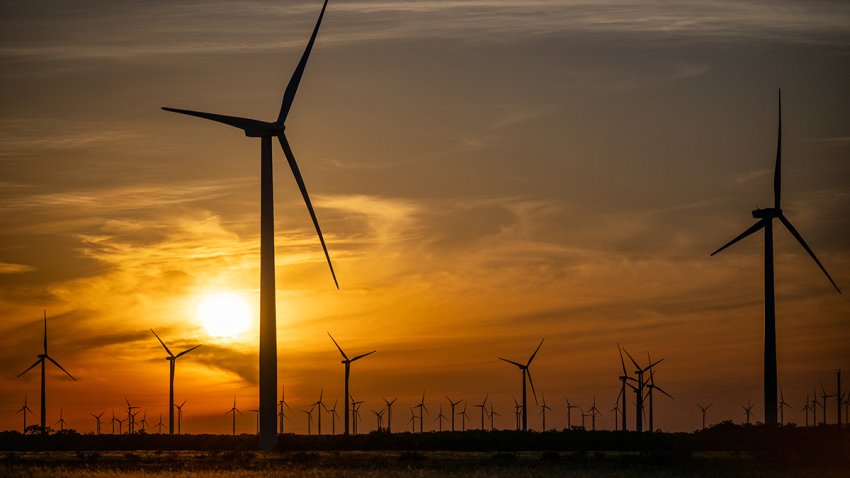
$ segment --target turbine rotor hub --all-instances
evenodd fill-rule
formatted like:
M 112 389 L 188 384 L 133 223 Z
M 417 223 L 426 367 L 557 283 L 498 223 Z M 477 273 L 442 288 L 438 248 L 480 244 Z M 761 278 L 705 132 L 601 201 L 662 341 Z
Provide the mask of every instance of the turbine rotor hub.
M 782 210 L 777 208 L 761 208 L 752 211 L 752 216 L 755 218 L 760 218 L 769 219 L 781 216 Z

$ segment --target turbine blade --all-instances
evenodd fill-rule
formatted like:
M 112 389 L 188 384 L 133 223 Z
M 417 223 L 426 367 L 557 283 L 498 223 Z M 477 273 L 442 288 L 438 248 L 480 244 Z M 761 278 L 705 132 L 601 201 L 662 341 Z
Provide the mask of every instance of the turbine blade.
M 303 179 L 290 146 L 284 134 L 280 133 L 278 138 L 289 164 L 294 177 L 298 185 L 318 235 L 332 275 L 336 288 L 339 289 L 339 286 L 322 232 Z
M 623 347 L 622 349 L 630 359 L 632 363 L 633 363 L 637 370 L 641 370 L 641 368 L 627 350 Z
M 164 348 L 168 354 L 169 356 L 174 357 L 174 355 L 167 346 L 164 342 L 156 333 L 153 329 L 150 329 L 151 331 L 159 341 Z
M 532 391 L 535 402 L 535 404 L 539 404 L 536 395 L 536 393 L 531 374 L 530 370 L 527 369 L 526 371 L 528 378 Z
M 47 355 L 47 346 L 48 342 L 47 337 L 47 331 L 46 314 L 46 310 L 43 310 L 44 329 L 43 340 L 43 344 L 44 354 Z
M 628 373 L 626 369 L 623 357 L 623 353 L 619 343 L 617 343 L 618 347 L 619 354 L 621 361 L 622 371 L 623 369 L 623 375 L 627 377 Z
M 663 358 L 653 363 L 650 363 L 647 367 L 642 370 L 644 371 L 651 370 L 652 368 L 660 363 L 665 359 Z
M 515 362 L 514 361 L 499 357 L 498 358 L 498 359 L 509 363 L 514 365 L 520 368 L 521 369 L 525 367 L 525 365 Z
M 777 144 L 776 158 L 774 180 L 774 186 L 775 208 L 780 210 L 781 194 L 781 89 L 778 90 L 778 121 Z
M 57 362 L 52 358 L 48 356 L 46 356 L 46 358 L 68 375 L 72 380 L 77 381 L 74 377 Z
M 372 354 L 376 352 L 376 350 L 373 350 L 373 351 L 363 354 L 362 354 L 351 359 L 351 362 L 353 362 L 367 356 Z
M 202 345 L 197 345 L 181 352 L 176 355 L 175 358 L 178 358 L 200 347 Z
M 245 131 L 254 130 L 270 130 L 270 124 L 265 122 L 247 118 L 237 117 L 204 112 L 166 107 L 162 107 L 163 110 L 180 114 L 197 117 L 228 125 Z
M 33 368 L 42 362 L 43 358 L 39 358 L 29 367 L 25 370 L 19 374 L 18 374 L 16 378 L 20 377 Z
M 327 0 L 325 0 L 316 24 L 303 54 L 285 90 L 280 111 L 277 121 L 278 124 L 283 124 L 285 121 L 294 100 L 295 95 L 315 41 L 327 4 Z
M 779 219 L 797 240 L 821 269 L 838 293 L 842 293 L 838 287 L 825 268 L 818 259 L 812 250 L 799 233 L 784 215 L 780 214 Z
M 659 391 L 665 395 L 672 399 L 674 399 L 674 397 L 665 391 L 660 387 L 656 385 L 652 385 L 654 389 Z
M 712 256 L 720 252 L 734 244 L 744 238 L 750 235 L 764 227 L 765 223 L 765 219 L 761 219 L 758 221 L 749 228 L 729 242 L 723 246 L 711 253 L 710 256 Z
M 329 336 L 338 349 L 345 360 L 349 360 L 346 354 L 345 353 L 329 332 L 327 332 Z
M 532 362 L 539 350 L 542 345 L 542 344 L 545 339 L 546 338 L 542 339 L 541 340 L 541 341 L 537 348 L 536 348 L 534 352 L 529 359 L 526 365 L 527 366 L 529 366 L 531 362 Z

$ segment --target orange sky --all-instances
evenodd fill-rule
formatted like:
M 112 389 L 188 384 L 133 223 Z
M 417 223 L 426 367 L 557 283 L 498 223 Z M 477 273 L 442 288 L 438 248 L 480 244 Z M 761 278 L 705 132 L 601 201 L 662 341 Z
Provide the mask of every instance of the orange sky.
M 546 340 L 532 368 L 536 389 L 555 410 L 546 422 L 564 426 L 564 396 L 586 408 L 597 397 L 600 427 L 611 428 L 618 385 L 617 341 L 635 355 L 666 358 L 655 378 L 676 400 L 658 399 L 655 423 L 666 430 L 693 430 L 700 423 L 696 403 L 713 403 L 708 421 L 744 418 L 740 405 L 751 400 L 762 418 L 762 235 L 756 235 L 713 258 L 707 254 L 752 224 L 750 210 L 772 203 L 772 171 L 775 154 L 776 88 L 783 88 L 783 209 L 845 292 L 839 296 L 786 230 L 775 232 L 779 378 L 794 421 L 801 422 L 803 396 L 821 380 L 832 391 L 837 367 L 850 372 L 850 240 L 850 34 L 850 9 L 843 2 L 721 3 L 510 1 L 398 2 L 332 1 L 287 125 L 287 133 L 311 193 L 340 282 L 336 291 L 298 190 L 275 151 L 279 369 L 294 416 L 288 430 L 307 431 L 303 409 L 318 398 L 341 399 L 343 369 L 327 331 L 351 354 L 378 351 L 352 366 L 352 393 L 365 403 L 363 430 L 373 428 L 381 397 L 399 397 L 393 427 L 403 427 L 424 388 L 433 419 L 445 395 L 477 404 L 489 393 L 501 415 L 496 426 L 513 427 L 511 395 L 520 396 L 519 371 L 495 358 L 526 359 L 543 336 Z M 3 5 L 0 9 L 0 316 L 0 429 L 20 428 L 23 397 L 37 411 L 38 371 L 16 378 L 40 353 L 42 309 L 48 310 L 51 355 L 80 380 L 76 383 L 48 369 L 48 423 L 63 417 L 80 432 L 94 429 L 90 413 L 121 411 L 124 395 L 147 410 L 149 424 L 167 412 L 168 367 L 151 327 L 175 350 L 205 344 L 177 362 L 176 400 L 186 400 L 184 432 L 230 432 L 227 410 L 236 395 L 240 431 L 252 433 L 257 402 L 257 329 L 227 341 L 210 337 L 195 317 L 195 307 L 208 292 L 235 291 L 256 307 L 259 282 L 259 143 L 222 126 L 163 113 L 163 105 L 272 119 L 321 3 L 296 1 L 235 5 L 210 1 L 197 3 Z M 530 427 L 540 427 L 536 407 L 530 410 Z

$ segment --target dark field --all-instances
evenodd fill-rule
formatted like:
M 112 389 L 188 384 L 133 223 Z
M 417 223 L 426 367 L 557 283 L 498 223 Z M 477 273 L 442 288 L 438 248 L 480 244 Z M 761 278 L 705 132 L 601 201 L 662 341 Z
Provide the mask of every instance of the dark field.
M 450 477 L 470 476 L 493 477 L 553 476 L 566 477 L 660 477 L 670 476 L 701 477 L 724 476 L 759 477 L 846 477 L 850 468 L 850 430 L 744 427 L 731 425 L 694 433 L 634 433 L 567 431 L 542 433 L 488 432 L 397 434 L 374 433 L 347 437 L 281 435 L 281 452 L 257 452 L 255 435 L 230 436 L 198 435 L 172 437 L 156 435 L 80 435 L 69 432 L 47 436 L 25 436 L 12 432 L 0 433 L 0 462 L 0 476 L 19 477 L 153 477 L 178 476 L 229 477 L 281 476 Z

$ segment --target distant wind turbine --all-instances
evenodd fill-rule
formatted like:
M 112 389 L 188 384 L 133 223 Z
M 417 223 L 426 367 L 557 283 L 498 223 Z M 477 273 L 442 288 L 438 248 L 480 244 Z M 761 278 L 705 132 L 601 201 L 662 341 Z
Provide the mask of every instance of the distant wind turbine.
M 765 321 L 764 334 L 764 399 L 765 421 L 766 425 L 777 425 L 777 370 L 774 278 L 773 243 L 773 220 L 778 219 L 806 251 L 822 271 L 838 293 L 841 291 L 801 235 L 784 215 L 781 206 L 781 89 L 779 95 L 777 147 L 773 186 L 774 192 L 774 207 L 753 210 L 752 214 L 758 221 L 742 233 L 723 246 L 711 253 L 712 256 L 720 252 L 744 238 L 762 229 L 765 231 L 764 254 L 765 285 L 764 290 Z
M 501 360 L 516 366 L 521 370 L 522 374 L 522 430 L 527 432 L 527 405 L 526 382 L 526 375 L 528 378 L 528 382 L 530 383 L 535 401 L 537 403 L 536 393 L 534 389 L 533 381 L 529 369 L 529 367 L 542 345 L 544 339 L 543 338 L 538 346 L 525 364 L 518 363 L 501 357 L 497 357 Z
M 235 437 L 236 419 L 236 413 L 243 415 L 241 411 L 236 407 L 236 400 L 235 396 L 234 396 L 232 408 L 226 412 L 225 411 L 225 415 L 227 414 L 231 414 L 232 416 L 232 435 L 234 435 Z
M 141 408 L 137 406 L 132 406 L 126 396 L 124 396 L 125 401 L 127 405 L 127 410 L 128 418 L 126 419 L 128 423 L 128 434 L 132 434 L 134 430 L 135 419 L 135 415 L 133 411 Z
M 820 381 L 819 384 L 822 390 L 822 394 L 821 397 L 823 401 L 821 402 L 821 406 L 823 413 L 823 424 L 826 425 L 827 423 L 827 399 L 835 396 L 835 395 L 827 393 L 822 383 Z
M 320 396 L 318 400 L 311 405 L 317 408 L 318 413 L 317 418 L 317 427 L 318 435 L 322 435 L 321 425 L 322 409 L 328 410 L 324 404 L 323 399 L 323 386 L 320 391 Z
M 572 430 L 571 421 L 571 410 L 574 408 L 579 408 L 579 407 L 570 403 L 569 399 L 565 396 L 564 398 L 566 402 L 567 416 L 567 426 L 568 430 Z
M 540 430 L 544 432 L 547 431 L 546 424 L 546 412 L 547 410 L 551 411 L 553 409 L 546 404 L 545 395 L 542 395 L 542 403 L 543 401 L 541 408 L 540 413 L 542 417 L 542 430 Z
M 595 420 L 597 415 L 599 415 L 599 411 L 596 406 L 596 398 L 594 395 L 593 399 L 592 406 L 589 410 L 592 422 L 592 431 L 595 431 Z
M 660 363 L 665 359 L 662 358 L 654 363 L 650 362 L 647 366 L 642 368 L 634 359 L 626 349 L 622 347 L 622 349 L 636 368 L 635 373 L 638 377 L 638 386 L 633 388 L 636 396 L 636 431 L 640 433 L 643 429 L 644 399 L 643 392 L 648 383 L 648 382 L 644 380 L 644 374 L 652 369 L 656 365 Z
M 90 413 L 91 416 L 95 418 L 96 422 L 96 427 L 95 432 L 96 436 L 101 434 L 101 418 L 105 412 L 106 411 L 104 411 L 97 415 Z
M 356 356 L 350 360 L 348 357 L 340 346 L 328 331 L 328 335 L 340 352 L 343 358 L 341 362 L 344 366 L 344 392 L 346 397 L 350 397 L 349 387 L 350 369 L 351 363 L 374 353 L 375 353 L 375 350 L 367 353 Z M 344 410 L 345 417 L 344 422 L 344 434 L 349 436 L 349 409 L 348 400 L 346 400 Z
M 73 380 L 77 380 L 55 360 L 48 355 L 47 325 L 46 320 L 46 309 L 44 315 L 43 353 L 37 355 L 38 359 L 28 368 L 16 376 L 20 377 L 39 364 L 41 365 L 41 417 L 40 424 L 42 433 L 46 433 L 46 395 L 45 391 L 46 387 L 45 374 L 45 360 L 49 360 Z
M 174 382 L 175 368 L 177 359 L 201 346 L 202 345 L 197 345 L 176 354 L 173 354 L 161 338 L 156 333 L 153 329 L 150 329 L 166 351 L 168 355 L 166 359 L 169 363 L 169 369 L 170 373 L 169 378 L 169 421 L 168 428 L 170 436 L 174 434 Z
M 780 423 L 781 426 L 784 426 L 784 408 L 787 406 L 791 407 L 790 406 L 784 399 L 784 395 L 781 388 L 780 389 L 780 400 L 778 404 L 779 407 Z
M 451 429 L 454 433 L 455 429 L 455 410 L 456 406 L 462 402 L 463 402 L 463 400 L 453 401 L 450 397 L 446 396 L 451 408 Z
M 279 433 L 282 434 L 284 433 L 284 420 L 285 416 L 284 411 L 284 406 L 291 411 L 291 407 L 285 402 L 285 389 L 283 384 L 282 386 L 282 392 L 281 399 L 278 403 L 279 409 L 278 413 L 279 421 Z
M 423 390 L 421 401 L 416 405 L 412 408 L 419 408 L 420 412 L 419 418 L 420 420 L 420 433 L 424 433 L 423 432 L 424 413 L 429 413 L 425 404 L 425 391 Z
M 487 394 L 481 404 L 473 404 L 475 405 L 473 406 L 481 409 L 481 431 L 485 430 L 485 418 L 486 406 L 489 395 L 490 394 Z
M 708 406 L 704 406 L 697 404 L 698 408 L 700 408 L 702 417 L 702 429 L 706 429 L 706 414 L 707 410 L 711 407 L 711 404 L 706 405 Z
M 22 407 L 15 413 L 23 413 L 23 429 L 22 433 L 26 433 L 27 425 L 27 421 L 26 419 L 27 413 L 34 414 L 27 404 L 28 398 L 27 394 L 25 394 L 25 401 Z
M 158 434 L 162 435 L 162 430 L 165 426 L 162 422 L 162 415 L 160 412 L 159 416 L 159 420 L 157 424 L 155 426 L 158 430 Z
M 178 435 L 182 433 L 182 426 L 181 428 L 182 421 L 182 409 L 185 404 L 187 401 L 187 399 L 183 399 L 185 400 L 179 405 L 174 404 L 177 409 L 177 433 Z
M 387 400 L 387 399 L 382 397 L 382 399 L 386 405 L 388 425 L 387 428 L 388 433 L 392 433 L 392 406 L 396 401 L 399 398 L 397 397 L 391 400 Z
M 746 406 L 741 405 L 743 406 L 741 407 L 745 410 L 746 422 L 747 425 L 750 425 L 752 414 L 752 409 L 754 406 L 754 404 L 750 403 Z
M 379 431 L 380 432 L 383 428 L 383 418 L 384 414 L 386 411 L 386 409 L 377 410 L 371 409 L 372 413 L 376 416 L 377 427 L 377 431 Z
M 63 417 L 63 411 L 61 407 L 60 410 L 60 417 L 58 421 L 56 423 L 60 425 L 60 431 L 64 431 L 64 426 L 66 422 L 65 421 Z
M 465 432 L 465 425 L 468 419 L 467 409 L 468 403 L 464 403 L 463 409 L 457 414 L 461 416 L 462 420 L 461 419 L 462 427 L 462 432 Z
M 436 417 L 434 421 L 438 421 L 438 431 L 442 432 L 442 423 L 446 418 L 442 410 L 442 404 L 439 404 L 439 413 L 437 417 Z
M 273 186 L 272 163 L 272 137 L 277 138 L 283 150 L 311 217 L 326 257 L 335 285 L 339 287 L 323 236 L 303 179 L 285 134 L 285 124 L 317 35 L 327 4 L 325 0 L 319 16 L 305 50 L 284 92 L 282 103 L 277 119 L 273 122 L 180 109 L 164 107 L 166 111 L 193 116 L 225 124 L 243 130 L 247 137 L 261 137 L 261 247 L 260 340 L 259 352 L 260 362 L 260 417 L 261 423 L 260 448 L 267 451 L 275 449 L 277 441 L 275 418 L 277 363 L 274 240 Z
M 648 393 L 649 401 L 649 432 L 655 432 L 654 421 L 653 392 L 656 388 L 660 392 L 672 399 L 673 399 L 672 395 L 671 395 L 661 388 L 654 383 L 654 368 L 650 368 L 650 378 L 647 384 Z M 649 357 L 649 353 L 647 353 L 648 359 L 651 364 L 651 358 Z
M 335 400 L 333 406 L 330 408 L 326 408 L 326 411 L 330 414 L 332 421 L 332 435 L 335 435 L 335 420 L 339 415 L 336 408 L 337 406 L 338 400 Z
M 636 382 L 638 381 L 628 375 L 623 356 L 623 349 L 621 348 L 619 343 L 617 343 L 622 370 L 623 374 L 618 377 L 621 382 L 621 389 L 620 394 L 622 397 L 621 422 L 621 427 L 622 431 L 627 431 L 627 403 L 626 386 L 629 386 L 632 390 L 636 392 L 636 387 L 632 384 L 627 382 L 630 380 Z

